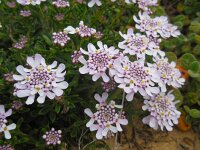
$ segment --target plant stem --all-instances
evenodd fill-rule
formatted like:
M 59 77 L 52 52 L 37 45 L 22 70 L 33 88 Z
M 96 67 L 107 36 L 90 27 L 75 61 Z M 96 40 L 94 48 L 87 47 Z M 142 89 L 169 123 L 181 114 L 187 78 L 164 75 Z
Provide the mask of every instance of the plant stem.
M 115 138 L 115 143 L 114 150 L 117 148 L 118 142 L 118 133 L 117 131 Z M 123 109 L 125 98 L 125 92 L 123 91 L 122 103 L 121 104 L 122 106 L 121 111 L 122 113 Z

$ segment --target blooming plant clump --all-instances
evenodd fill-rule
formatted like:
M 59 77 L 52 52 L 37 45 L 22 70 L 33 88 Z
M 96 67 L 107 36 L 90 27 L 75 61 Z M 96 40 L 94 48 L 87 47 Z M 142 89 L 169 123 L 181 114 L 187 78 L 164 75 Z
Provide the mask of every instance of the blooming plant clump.
M 180 118 L 187 121 L 188 125 L 192 117 L 195 121 L 195 125 L 199 123 L 200 113 L 197 109 L 200 104 L 199 100 L 200 62 L 192 55 L 182 53 L 189 52 L 200 55 L 199 46 L 193 46 L 200 43 L 198 14 L 195 10 L 188 10 L 189 6 L 186 1 L 178 1 L 177 11 L 164 12 L 169 9 L 166 5 L 167 1 L 149 0 L 78 0 L 74 1 L 60 0 L 11 0 L 0 3 L 0 57 L 0 134 L 0 150 L 25 149 L 43 150 L 48 149 L 107 149 L 106 139 L 115 137 L 114 149 L 117 149 L 119 137 L 126 135 L 128 125 L 132 127 L 134 134 L 138 134 L 134 118 L 140 119 L 141 127 L 147 126 L 160 131 L 172 131 L 175 126 L 179 124 Z M 190 23 L 191 19 L 194 15 L 198 16 L 194 22 Z M 185 15 L 173 16 L 181 12 Z M 192 17 L 184 16 L 191 13 Z M 190 34 L 190 30 L 196 32 Z M 170 17 L 165 16 L 168 12 Z M 8 107 L 13 108 L 5 111 Z
M 27 58 L 27 62 L 30 68 L 24 68 L 23 66 L 19 65 L 16 69 L 20 75 L 13 75 L 13 78 L 18 82 L 13 86 L 15 86 L 14 95 L 18 97 L 28 97 L 27 101 L 26 99 L 26 104 L 29 105 L 33 103 L 36 96 L 37 95 L 38 95 L 37 100 L 38 103 L 44 103 L 44 102 L 47 96 L 50 100 L 55 98 L 55 96 L 59 96 L 63 95 L 63 89 L 66 89 L 68 86 L 68 82 L 64 81 L 64 77 L 66 73 L 64 64 L 59 64 L 58 68 L 54 68 L 57 66 L 57 61 L 54 61 L 51 65 L 47 65 L 44 58 L 39 54 L 36 54 L 35 56 Z

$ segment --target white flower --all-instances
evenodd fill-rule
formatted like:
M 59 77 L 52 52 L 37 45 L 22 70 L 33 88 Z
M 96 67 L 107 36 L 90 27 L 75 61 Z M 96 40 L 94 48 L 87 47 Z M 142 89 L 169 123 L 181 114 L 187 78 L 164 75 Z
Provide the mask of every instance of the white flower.
M 6 117 L 10 116 L 12 113 L 12 109 L 10 109 L 6 112 L 5 113 L 5 109 L 4 105 L 0 105 L 0 119 L 6 119 Z
M 4 124 L 1 126 L 0 131 L 0 132 L 4 132 L 4 135 L 6 139 L 11 139 L 11 135 L 9 131 L 15 129 L 16 128 L 16 124 L 14 123 L 11 124 L 7 126 Z
M 88 7 L 93 7 L 96 3 L 97 6 L 101 6 L 102 4 L 100 0 L 92 0 L 88 3 Z
M 176 63 L 174 62 L 169 63 L 167 58 L 161 57 L 156 57 L 152 60 L 156 63 L 152 64 L 148 63 L 148 65 L 150 68 L 150 69 L 155 71 L 158 76 L 152 79 L 156 82 L 157 82 L 160 87 L 162 92 L 166 92 L 166 85 L 173 86 L 175 88 L 179 88 L 184 84 L 185 80 L 185 79 L 181 77 L 181 73 L 176 67 Z
M 181 113 L 176 109 L 175 104 L 179 102 L 175 101 L 174 100 L 174 95 L 170 93 L 172 92 L 172 91 L 167 94 L 167 95 L 164 93 L 160 93 L 147 98 L 144 102 L 145 105 L 141 108 L 144 110 L 148 110 L 150 113 L 150 115 L 149 115 L 142 120 L 144 124 L 148 124 L 151 127 L 157 130 L 159 127 L 159 125 L 162 131 L 164 128 L 165 127 L 168 131 L 172 131 L 173 129 L 173 124 L 178 124 L 178 118 L 179 118 Z
M 163 38 L 167 38 L 172 37 L 170 36 L 176 37 L 180 35 L 180 31 L 177 30 L 177 26 L 175 26 L 169 23 L 167 17 L 163 16 L 152 18 L 146 13 L 145 12 L 143 13 L 139 12 L 139 18 L 141 19 L 137 19 L 136 16 L 133 16 L 134 21 L 137 23 L 136 26 L 136 28 L 140 30 L 142 32 L 147 32 L 145 33 L 149 36 L 150 35 L 154 37 L 158 37 L 161 36 Z
M 159 93 L 159 88 L 157 87 L 155 87 L 155 83 L 151 80 L 154 76 L 157 77 L 157 75 L 156 73 L 151 71 L 149 68 L 144 66 L 144 60 L 140 60 L 132 62 L 127 58 L 129 57 L 122 57 L 117 59 L 116 59 L 114 63 L 114 67 L 117 71 L 116 75 L 114 77 L 115 81 L 120 84 L 119 85 L 118 87 L 122 89 L 127 93 L 126 98 L 129 102 L 130 101 L 133 99 L 134 93 L 135 93 L 139 92 L 142 96 L 150 95 Z
M 104 137 L 108 137 L 108 134 L 111 133 L 121 132 L 122 130 L 121 125 L 126 125 L 128 124 L 128 120 L 126 119 L 123 111 L 116 111 L 115 107 L 116 108 L 122 108 L 122 106 L 120 105 L 115 105 L 115 103 L 116 102 L 112 101 L 108 104 L 106 102 L 107 96 L 108 98 L 108 93 L 103 93 L 101 98 L 99 94 L 95 94 L 95 99 L 100 103 L 96 105 L 96 107 L 97 111 L 94 113 L 88 108 L 87 107 L 84 111 L 90 118 L 89 122 L 85 125 L 90 128 L 90 131 L 94 131 L 97 130 L 96 137 L 97 139 L 101 139 Z
M 112 67 L 114 59 L 114 58 L 119 52 L 119 50 L 114 48 L 113 46 L 108 48 L 108 46 L 103 44 L 101 41 L 98 41 L 97 44 L 99 48 L 97 50 L 96 48 L 93 44 L 89 43 L 88 46 L 88 51 L 81 49 L 81 52 L 86 55 L 88 55 L 88 60 L 85 60 L 85 58 L 83 56 L 79 57 L 79 60 L 84 66 L 78 69 L 81 74 L 88 74 L 92 75 L 92 80 L 95 81 L 97 81 L 101 76 L 104 82 L 108 82 L 110 80 L 106 72 L 109 69 L 110 72 L 112 72 Z
M 37 99 L 38 103 L 44 103 L 44 102 L 47 96 L 50 99 L 54 99 L 56 95 L 57 96 L 61 96 L 63 93 L 63 89 L 66 89 L 68 86 L 68 82 L 64 81 L 64 77 L 66 73 L 64 64 L 60 64 L 56 70 L 55 67 L 57 66 L 57 62 L 55 61 L 50 65 L 45 64 L 45 59 L 39 54 L 37 54 L 33 57 L 29 57 L 27 58 L 27 62 L 30 67 L 30 69 L 24 68 L 23 66 L 19 65 L 16 69 L 20 75 L 13 75 L 13 78 L 17 81 L 19 81 L 14 85 L 15 87 L 15 91 L 14 95 L 18 97 L 28 97 L 26 104 L 29 105 L 33 103 L 36 96 L 37 95 L 39 95 Z
M 127 34 L 122 34 L 120 31 L 120 35 L 124 38 L 124 41 L 120 42 L 119 41 L 118 47 L 125 50 L 123 51 L 125 54 L 127 53 L 131 55 L 136 55 L 138 59 L 139 58 L 145 59 L 145 54 L 150 55 L 156 56 L 157 54 L 161 54 L 159 55 L 164 56 L 164 52 L 161 51 L 159 47 L 159 40 L 155 40 L 154 38 L 145 36 L 146 35 L 142 35 L 139 33 L 134 34 L 132 28 L 129 28 L 127 32 Z
M 18 3 L 22 5 L 31 5 L 29 4 L 36 5 L 41 5 L 39 4 L 43 1 L 47 1 L 45 0 L 17 0 Z

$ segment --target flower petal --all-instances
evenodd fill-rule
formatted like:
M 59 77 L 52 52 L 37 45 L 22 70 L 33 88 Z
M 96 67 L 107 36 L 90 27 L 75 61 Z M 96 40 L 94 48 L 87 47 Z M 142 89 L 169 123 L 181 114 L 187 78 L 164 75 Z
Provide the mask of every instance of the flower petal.
M 33 104 L 35 97 L 35 95 L 30 95 L 26 101 L 27 106 L 28 105 Z
M 88 115 L 89 117 L 93 117 L 94 114 L 92 112 L 89 108 L 86 108 L 84 111 L 84 113 Z
M 37 98 L 37 102 L 41 104 L 44 103 L 46 96 L 47 95 L 42 95 L 44 96 L 40 96 Z
M 16 93 L 19 98 L 26 97 L 30 95 L 31 91 L 29 90 L 18 90 Z
M 63 90 L 59 88 L 55 87 L 57 88 L 53 88 L 52 90 L 56 95 L 57 96 L 61 96 L 63 94 Z

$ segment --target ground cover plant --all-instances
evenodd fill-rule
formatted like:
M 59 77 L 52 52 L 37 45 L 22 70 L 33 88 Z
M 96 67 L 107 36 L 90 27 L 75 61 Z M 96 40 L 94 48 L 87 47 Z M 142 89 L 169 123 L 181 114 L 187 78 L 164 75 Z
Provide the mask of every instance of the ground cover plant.
M 5 0 L 0 2 L 0 123 L 0 149 L 32 150 L 57 149 L 95 149 L 99 148 L 110 149 L 106 142 L 108 138 L 116 137 L 113 145 L 117 145 L 119 134 L 128 126 L 133 126 L 134 118 L 139 118 L 145 125 L 156 130 L 171 132 L 176 127 L 184 131 L 191 128 L 199 133 L 200 128 L 200 99 L 199 95 L 200 69 L 199 59 L 200 49 L 200 14 L 198 10 L 200 3 L 196 0 L 162 1 L 154 0 L 87 0 L 73 0 L 69 1 L 61 0 Z M 140 104 L 140 110 L 134 108 L 135 102 Z

